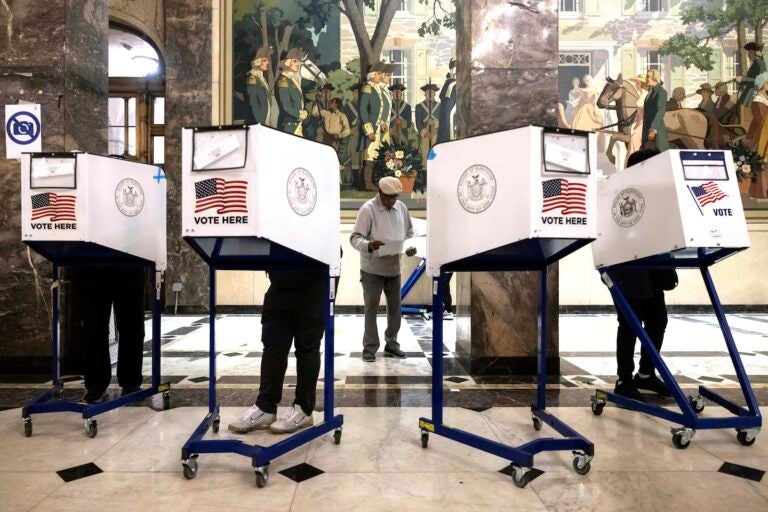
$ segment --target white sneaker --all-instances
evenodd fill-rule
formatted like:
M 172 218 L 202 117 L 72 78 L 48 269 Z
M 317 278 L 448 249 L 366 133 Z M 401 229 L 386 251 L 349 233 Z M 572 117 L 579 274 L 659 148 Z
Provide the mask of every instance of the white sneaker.
M 301 428 L 305 428 L 314 424 L 313 416 L 305 414 L 299 405 L 294 404 L 291 408 L 276 421 L 269 426 L 269 429 L 276 434 L 291 433 Z
M 453 313 L 449 311 L 444 311 L 443 315 L 443 319 L 446 320 L 453 320 L 455 317 L 454 313 Z
M 228 426 L 229 431 L 236 433 L 244 434 L 259 429 L 266 429 L 276 420 L 276 415 L 264 412 L 255 405 L 253 405 L 245 411 L 243 415 L 238 419 L 230 423 Z

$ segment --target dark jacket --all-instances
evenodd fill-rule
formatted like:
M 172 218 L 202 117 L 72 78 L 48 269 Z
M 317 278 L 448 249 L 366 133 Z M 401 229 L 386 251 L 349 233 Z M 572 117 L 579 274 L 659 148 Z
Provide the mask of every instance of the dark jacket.
M 262 78 L 251 75 L 248 75 L 248 81 L 247 90 L 252 113 L 257 123 L 262 124 L 266 124 L 270 108 L 271 94 L 266 81 Z
M 441 107 L 437 139 L 437 143 L 448 141 L 453 139 L 452 129 L 455 121 L 451 118 L 455 115 L 455 109 L 457 98 L 456 78 L 448 78 L 444 84 L 440 92 L 439 97 Z
M 669 149 L 667 134 L 664 123 L 664 114 L 666 110 L 667 98 L 667 94 L 661 83 L 652 87 L 644 102 L 644 111 L 642 141 L 643 147 L 648 141 L 648 133 L 650 129 L 656 130 L 656 134 L 655 145 L 660 152 Z
M 639 269 L 619 269 L 615 270 L 611 273 L 613 278 L 618 284 L 625 296 L 631 299 L 645 299 L 650 298 L 656 294 L 665 290 L 670 290 L 676 286 L 678 278 L 675 269 Z

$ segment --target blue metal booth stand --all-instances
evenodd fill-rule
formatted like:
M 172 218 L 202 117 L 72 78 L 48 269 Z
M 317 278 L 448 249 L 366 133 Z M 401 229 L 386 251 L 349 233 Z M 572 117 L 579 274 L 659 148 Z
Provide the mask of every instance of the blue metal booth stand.
M 431 173 L 428 203 L 428 267 L 433 279 L 433 340 L 432 417 L 419 419 L 422 447 L 427 448 L 430 432 L 509 460 L 513 468 L 513 481 L 519 487 L 525 487 L 533 476 L 534 456 L 540 452 L 567 450 L 573 451 L 573 467 L 578 474 L 589 473 L 595 445 L 546 410 L 547 267 L 594 240 L 594 176 L 590 171 L 589 153 L 595 151 L 594 137 L 581 132 L 551 130 L 531 126 L 438 144 L 429 163 Z M 443 317 L 443 285 L 449 273 L 469 271 L 540 271 L 538 325 L 537 394 L 531 408 L 533 427 L 538 431 L 545 422 L 564 438 L 538 438 L 515 448 L 443 424 Z M 578 188 L 578 215 L 571 215 L 566 199 L 550 208 L 545 201 L 551 184 L 559 188 L 555 200 L 566 187 Z M 566 172 L 560 165 L 544 166 L 554 156 L 545 154 L 548 147 L 561 149 L 573 157 L 574 172 Z M 509 154 L 517 155 L 514 164 L 510 164 Z
M 165 265 L 165 177 L 157 167 L 82 153 L 37 153 L 23 155 L 22 172 L 29 171 L 30 178 L 22 178 L 22 194 L 23 242 L 52 263 L 52 310 L 51 327 L 52 387 L 42 393 L 21 410 L 25 437 L 32 436 L 32 414 L 59 412 L 76 412 L 82 415 L 86 435 L 92 439 L 98 432 L 96 416 L 127 404 L 137 402 L 159 393 L 163 393 L 163 409 L 170 408 L 170 383 L 161 383 L 160 352 L 160 285 L 162 277 L 158 264 Z M 151 386 L 94 404 L 62 399 L 64 384 L 60 376 L 59 345 L 59 271 L 61 267 L 90 267 L 110 267 L 141 266 L 147 268 L 151 275 L 152 299 Z M 52 222 L 48 232 L 32 227 L 32 210 L 36 207 L 35 196 L 57 194 L 77 197 L 74 221 Z M 108 199 L 118 192 L 127 179 L 142 189 L 144 216 L 134 205 L 129 218 L 120 213 L 113 203 L 107 207 L 81 193 L 85 188 L 108 189 Z M 104 234 L 105 231 L 140 230 L 152 225 L 155 246 L 145 247 L 127 246 Z M 27 205 L 29 196 L 34 199 Z M 136 256 L 143 253 L 146 257 Z
M 624 314 L 678 406 L 680 412 L 599 390 L 592 398 L 592 412 L 600 416 L 607 401 L 623 408 L 642 412 L 682 426 L 671 428 L 673 445 L 681 449 L 687 448 L 698 429 L 735 428 L 739 444 L 750 446 L 755 442 L 762 423 L 759 408 L 708 268 L 728 256 L 749 247 L 749 238 L 730 152 L 669 150 L 600 182 L 598 192 L 598 220 L 602 236 L 592 245 L 595 263 L 618 309 Z M 686 396 L 651 340 L 615 279 L 615 270 L 633 268 L 662 269 L 696 269 L 700 272 L 737 376 L 746 407 L 736 404 L 705 386 L 700 386 L 696 396 Z M 700 417 L 706 398 L 733 414 L 728 417 Z
M 339 271 L 339 182 L 337 157 L 333 148 L 259 125 L 250 126 L 185 128 L 183 132 L 183 237 L 209 266 L 210 345 L 209 350 L 209 411 L 182 448 L 181 455 L 184 476 L 189 480 L 197 475 L 199 453 L 234 453 L 249 457 L 254 468 L 257 487 L 264 487 L 268 482 L 270 461 L 332 431 L 335 444 L 341 442 L 343 415 L 334 415 L 334 277 Z M 216 270 L 260 270 L 323 271 L 327 273 L 325 302 L 324 385 L 323 422 L 304 429 L 269 446 L 251 445 L 236 439 L 203 439 L 209 429 L 217 433 L 220 427 L 220 410 L 216 394 Z M 214 208 L 203 211 L 213 195 L 201 195 L 202 186 L 216 180 L 220 183 L 236 183 L 243 196 L 231 196 Z M 234 220 L 221 213 L 237 207 L 241 200 L 243 210 Z M 213 225 L 203 226 L 199 221 L 202 214 L 214 219 Z M 269 151 L 254 151 L 253 148 L 270 148 Z

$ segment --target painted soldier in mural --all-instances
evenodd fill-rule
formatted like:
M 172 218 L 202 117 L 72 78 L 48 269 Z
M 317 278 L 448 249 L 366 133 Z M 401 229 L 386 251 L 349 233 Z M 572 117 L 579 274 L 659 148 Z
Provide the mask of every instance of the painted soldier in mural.
M 313 139 L 319 142 L 323 142 L 325 134 L 323 130 L 323 117 L 322 112 L 330 110 L 330 102 L 332 97 L 332 93 L 336 88 L 330 83 L 326 83 L 315 93 L 315 100 L 309 110 L 311 114 L 311 118 L 306 123 L 311 126 L 311 132 L 314 134 Z
M 341 159 L 344 170 L 343 176 L 345 185 L 350 183 L 354 189 L 360 188 L 362 181 L 362 176 L 360 171 L 361 163 L 360 153 L 357 148 L 360 140 L 360 132 L 359 99 L 361 84 L 356 83 L 348 88 L 352 93 L 352 99 L 344 104 L 342 110 L 348 121 L 350 129 L 350 136 L 345 139 L 342 145 L 341 151 L 342 157 Z
M 350 135 L 350 128 L 346 115 L 340 110 L 341 104 L 341 99 L 337 98 L 331 98 L 328 104 L 328 109 L 320 111 L 322 124 L 321 131 L 323 137 L 321 141 L 323 144 L 330 145 L 339 154 L 342 141 Z
M 291 133 L 303 137 L 302 122 L 306 119 L 308 114 L 304 107 L 304 101 L 301 86 L 301 76 L 300 71 L 303 54 L 302 49 L 292 48 L 281 54 L 281 74 L 277 81 L 277 99 L 279 110 L 278 129 L 287 133 Z
M 422 161 L 427 161 L 427 157 L 430 149 L 437 141 L 438 130 L 440 125 L 440 103 L 435 98 L 435 92 L 439 89 L 436 85 L 429 83 L 419 88 L 425 93 L 425 100 L 418 104 L 416 108 L 416 125 L 419 136 L 419 147 Z
M 456 133 L 455 116 L 457 95 L 455 73 L 456 62 L 454 58 L 449 63 L 449 71 L 446 76 L 446 80 L 440 92 L 439 97 L 441 107 L 439 119 L 440 123 L 438 129 L 437 142 L 445 142 L 456 138 Z
M 384 63 L 379 88 L 382 100 L 381 123 L 381 142 L 391 142 L 391 136 L 389 128 L 389 121 L 391 117 L 392 109 L 392 99 L 391 92 L 389 89 L 394 68 L 393 64 L 389 63 Z
M 743 47 L 747 52 L 748 59 L 751 63 L 745 76 L 738 75 L 735 79 L 739 85 L 738 96 L 738 105 L 749 108 L 755 93 L 755 80 L 757 76 L 766 71 L 766 65 L 763 59 L 762 54 L 763 46 L 751 41 Z
M 377 190 L 372 180 L 373 176 L 373 162 L 377 155 L 381 140 L 381 129 L 382 99 L 379 86 L 383 69 L 383 64 L 378 62 L 371 65 L 366 76 L 367 80 L 361 89 L 359 115 L 360 113 L 361 132 L 359 149 L 362 153 L 363 179 L 359 190 Z
M 646 76 L 646 80 L 649 91 L 644 102 L 643 134 L 642 139 L 643 148 L 647 148 L 652 142 L 660 152 L 669 149 L 668 138 L 664 122 L 664 116 L 667 99 L 667 93 L 662 84 L 659 70 L 655 69 L 648 69 Z
M 412 111 L 411 106 L 404 100 L 404 92 L 406 88 L 403 84 L 398 83 L 389 87 L 392 97 L 392 114 L 390 120 L 390 133 L 393 142 L 406 143 L 409 141 L 409 135 L 412 129 Z
M 272 47 L 263 47 L 258 49 L 251 63 L 252 67 L 247 76 L 247 90 L 250 107 L 256 122 L 263 125 L 271 126 L 272 93 L 265 74 L 269 70 Z

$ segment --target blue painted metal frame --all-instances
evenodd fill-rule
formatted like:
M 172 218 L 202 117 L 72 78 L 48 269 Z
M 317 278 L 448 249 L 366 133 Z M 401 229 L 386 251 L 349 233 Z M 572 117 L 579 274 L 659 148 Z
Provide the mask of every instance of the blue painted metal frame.
M 597 390 L 596 398 L 615 403 L 621 407 L 655 416 L 691 429 L 712 429 L 733 428 L 737 430 L 762 427 L 762 420 L 757 401 L 744 368 L 708 268 L 713 263 L 736 252 L 741 249 L 721 249 L 716 259 L 711 254 L 700 251 L 701 258 L 696 266 L 699 268 L 722 333 L 746 403 L 746 408 L 733 403 L 705 386 L 699 386 L 699 394 L 731 412 L 735 416 L 722 418 L 703 418 L 698 416 L 656 348 L 618 285 L 612 277 L 611 271 L 620 268 L 668 268 L 671 260 L 665 255 L 657 259 L 650 258 L 645 260 L 644 264 L 633 263 L 604 268 L 600 270 L 602 279 L 606 283 L 614 301 L 629 322 L 631 327 L 655 366 L 679 408 L 680 412 L 671 411 L 660 406 L 644 403 L 605 391 Z M 693 261 L 687 261 L 686 265 L 690 266 Z
M 285 252 L 282 246 L 269 242 L 270 249 L 276 249 L 277 254 L 254 258 L 246 256 L 222 260 L 218 257 L 221 247 L 219 242 L 210 255 L 205 253 L 197 244 L 193 237 L 184 237 L 209 265 L 209 400 L 209 411 L 183 446 L 181 452 L 182 461 L 187 460 L 194 455 L 204 453 L 233 453 L 249 457 L 254 468 L 268 466 L 272 460 L 336 429 L 343 426 L 343 415 L 334 415 L 334 315 L 335 293 L 330 275 L 326 281 L 326 295 L 329 299 L 324 305 L 325 326 L 323 422 L 304 429 L 270 446 L 250 445 L 242 441 L 233 439 L 203 439 L 210 428 L 218 428 L 220 421 L 220 411 L 216 394 L 216 269 L 235 270 L 271 270 L 277 268 L 285 268 L 284 262 L 271 262 L 271 258 L 280 258 Z M 297 259 L 293 268 L 300 269 L 308 269 L 329 268 L 310 258 Z
M 426 268 L 426 259 L 421 257 L 419 264 L 415 267 L 402 287 L 400 294 L 401 301 L 405 299 L 405 298 L 425 272 Z M 401 314 L 425 314 L 427 309 L 426 306 L 404 305 L 401 308 Z
M 126 254 L 121 259 L 116 251 L 93 244 L 67 243 L 66 256 L 48 251 L 55 248 L 56 242 L 26 242 L 35 250 L 42 248 L 41 255 L 52 254 L 52 316 L 51 320 L 52 362 L 52 387 L 42 392 L 22 409 L 22 419 L 26 421 L 33 414 L 60 412 L 79 412 L 83 419 L 88 419 L 128 404 L 143 400 L 158 393 L 170 391 L 170 383 L 161 383 L 160 349 L 161 331 L 157 276 L 154 263 Z M 98 254 L 101 247 L 104 251 L 107 266 L 143 265 L 150 270 L 152 290 L 152 382 L 150 387 L 94 404 L 90 404 L 80 401 L 64 400 L 60 398 L 64 386 L 60 378 L 59 315 L 59 275 L 60 263 L 64 263 L 68 266 L 98 266 Z M 89 254 L 85 261 L 78 259 L 79 246 L 81 251 Z
M 565 241 L 549 253 L 534 250 L 528 260 L 518 254 L 511 262 L 503 262 L 497 256 L 490 259 L 481 255 L 474 263 L 471 258 L 443 266 L 439 277 L 433 277 L 433 311 L 442 311 L 443 305 L 442 281 L 448 272 L 471 270 L 536 270 L 540 271 L 538 326 L 537 394 L 535 403 L 531 405 L 532 415 L 547 424 L 564 437 L 560 438 L 539 438 L 517 447 L 513 447 L 461 430 L 443 425 L 443 320 L 441 315 L 433 315 L 432 418 L 420 418 L 419 423 L 420 428 L 508 460 L 522 467 L 532 467 L 535 455 L 542 452 L 563 450 L 582 451 L 591 458 L 594 454 L 594 444 L 546 410 L 546 383 L 547 295 L 547 268 L 550 263 L 558 260 L 590 242 L 580 239 Z M 531 244 L 525 240 L 526 245 L 521 252 L 528 250 Z

